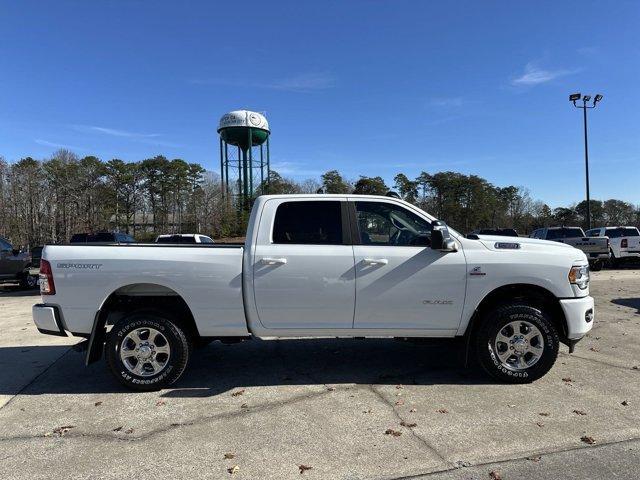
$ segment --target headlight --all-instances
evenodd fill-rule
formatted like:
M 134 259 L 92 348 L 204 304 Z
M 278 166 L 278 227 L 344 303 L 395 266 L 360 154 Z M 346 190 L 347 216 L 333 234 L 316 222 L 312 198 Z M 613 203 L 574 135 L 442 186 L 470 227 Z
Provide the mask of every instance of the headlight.
M 576 285 L 583 290 L 587 288 L 590 279 L 589 274 L 589 268 L 587 264 L 583 266 L 575 266 L 571 268 L 568 277 L 570 283 Z

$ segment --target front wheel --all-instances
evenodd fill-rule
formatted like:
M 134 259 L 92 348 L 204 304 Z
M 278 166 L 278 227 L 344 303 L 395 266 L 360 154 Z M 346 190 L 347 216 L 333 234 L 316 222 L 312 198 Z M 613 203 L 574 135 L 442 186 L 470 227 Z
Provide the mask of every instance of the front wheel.
M 486 315 L 474 338 L 477 358 L 484 370 L 497 380 L 508 383 L 529 383 L 542 377 L 551 369 L 557 357 L 559 345 L 559 337 L 555 326 L 548 316 L 539 308 L 523 304 L 510 304 L 495 308 Z
M 603 262 L 600 260 L 596 260 L 591 263 L 590 268 L 593 271 L 598 271 L 602 270 L 603 266 Z
M 106 344 L 106 357 L 109 368 L 118 381 L 131 389 L 145 391 L 156 390 L 167 387 L 179 379 L 186 368 L 191 350 L 190 341 L 182 328 L 171 319 L 158 312 L 150 311 L 132 312 L 118 321 L 109 333 Z

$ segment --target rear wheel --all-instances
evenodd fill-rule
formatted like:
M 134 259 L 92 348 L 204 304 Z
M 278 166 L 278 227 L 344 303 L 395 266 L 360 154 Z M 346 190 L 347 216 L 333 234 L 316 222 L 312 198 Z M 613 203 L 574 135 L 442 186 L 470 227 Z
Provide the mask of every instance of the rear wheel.
M 609 263 L 610 267 L 613 268 L 618 268 L 620 264 L 620 260 L 616 258 L 614 253 L 613 250 L 610 250 Z
M 475 336 L 475 344 L 477 359 L 484 370 L 497 380 L 509 383 L 529 383 L 542 377 L 551 369 L 557 357 L 559 345 L 559 339 L 557 330 L 550 318 L 539 308 L 523 304 L 509 304 L 495 308 L 486 315 Z
M 603 266 L 603 262 L 600 260 L 596 260 L 591 263 L 590 268 L 593 271 L 598 271 L 602 270 Z
M 151 311 L 132 312 L 116 323 L 109 334 L 106 345 L 106 357 L 109 368 L 118 381 L 132 389 L 146 391 L 156 390 L 167 387 L 179 379 L 186 368 L 192 346 L 187 336 L 180 326 L 162 313 Z

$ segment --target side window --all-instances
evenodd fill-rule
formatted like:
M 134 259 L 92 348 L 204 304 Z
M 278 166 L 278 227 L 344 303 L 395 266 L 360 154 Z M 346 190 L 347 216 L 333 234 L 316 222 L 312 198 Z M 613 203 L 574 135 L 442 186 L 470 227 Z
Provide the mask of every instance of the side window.
M 279 205 L 276 211 L 273 230 L 273 244 L 300 244 L 339 245 L 343 244 L 343 236 L 341 206 L 341 201 L 297 201 L 295 202 L 286 202 Z
M 210 237 L 204 236 L 200 236 L 200 240 L 202 244 L 214 244 L 214 242 Z
M 4 239 L 0 238 L 0 251 L 11 251 L 12 249 L 12 245 L 7 242 Z
M 355 202 L 360 239 L 363 245 L 412 246 L 430 246 L 432 227 L 431 223 L 406 209 L 394 204 L 383 202 Z

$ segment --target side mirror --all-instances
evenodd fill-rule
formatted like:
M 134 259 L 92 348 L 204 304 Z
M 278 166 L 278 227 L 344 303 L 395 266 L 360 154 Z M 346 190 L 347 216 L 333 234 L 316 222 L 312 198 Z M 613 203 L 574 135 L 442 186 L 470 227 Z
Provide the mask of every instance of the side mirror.
M 452 252 L 457 251 L 456 243 L 450 236 L 448 229 L 445 223 L 437 220 L 432 222 L 433 230 L 431 236 L 431 247 L 433 250 L 437 250 L 445 252 Z

